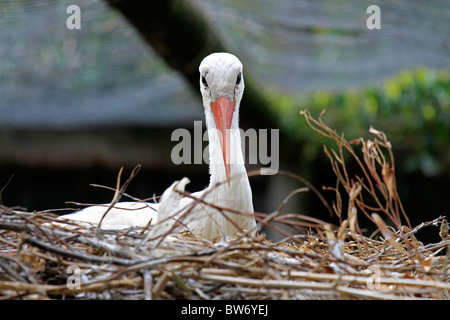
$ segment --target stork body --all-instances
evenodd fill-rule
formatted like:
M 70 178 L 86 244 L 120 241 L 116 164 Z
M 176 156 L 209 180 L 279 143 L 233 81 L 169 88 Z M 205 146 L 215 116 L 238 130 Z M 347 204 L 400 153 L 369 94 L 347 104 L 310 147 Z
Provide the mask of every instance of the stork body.
M 200 89 L 202 94 L 206 125 L 208 130 L 209 141 L 210 171 L 210 183 L 206 189 L 192 194 L 192 196 L 203 201 L 199 202 L 187 197 L 174 196 L 175 188 L 184 191 L 185 185 L 189 182 L 185 177 L 181 182 L 176 182 L 164 192 L 160 203 L 121 202 L 115 205 L 108 213 L 102 222 L 102 228 L 126 228 L 132 226 L 144 226 L 166 220 L 173 213 L 176 219 L 181 217 L 183 225 L 193 232 L 205 238 L 212 239 L 224 236 L 236 236 L 243 231 L 256 231 L 256 223 L 253 216 L 238 214 L 233 211 L 244 212 L 248 214 L 253 214 L 252 193 L 244 163 L 241 147 L 241 140 L 239 128 L 239 109 L 244 89 L 243 68 L 238 58 L 228 53 L 215 53 L 206 57 L 200 65 Z M 63 216 L 64 218 L 98 224 L 109 205 L 89 207 L 75 213 Z M 221 208 L 231 209 L 229 212 Z M 187 214 L 182 215 L 185 209 Z

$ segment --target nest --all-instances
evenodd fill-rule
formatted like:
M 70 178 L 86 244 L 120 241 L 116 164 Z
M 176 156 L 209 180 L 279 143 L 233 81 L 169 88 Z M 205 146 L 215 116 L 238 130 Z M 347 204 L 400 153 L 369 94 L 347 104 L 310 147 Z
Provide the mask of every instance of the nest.
M 370 129 L 376 139 L 348 142 L 322 122 L 302 112 L 312 128 L 337 142 L 338 151 L 325 149 L 337 178 L 336 187 L 323 189 L 335 192 L 337 198 L 331 206 L 327 204 L 316 189 L 307 184 L 324 202 L 325 207 L 340 218 L 338 226 L 300 214 L 282 213 L 284 201 L 276 212 L 269 214 L 254 213 L 260 226 L 272 227 L 287 237 L 276 243 L 266 240 L 263 235 L 243 231 L 242 236 L 225 240 L 211 241 L 197 237 L 191 231 L 165 235 L 150 241 L 143 236 L 148 228 L 130 228 L 126 230 L 106 230 L 73 221 L 61 221 L 55 212 L 28 212 L 15 208 L 0 207 L 0 299 L 145 299 L 240 300 L 245 299 L 268 300 L 291 299 L 450 299 L 449 267 L 450 243 L 447 220 L 442 216 L 414 227 L 410 226 L 396 191 L 393 157 L 389 143 L 383 133 Z M 440 242 L 425 245 L 415 238 L 417 231 L 427 227 L 439 229 Z M 362 174 L 349 176 L 343 154 L 344 149 L 358 161 Z M 363 234 L 358 225 L 359 215 L 365 215 L 378 229 L 369 236 Z M 350 144 L 362 146 L 362 160 L 356 154 Z M 292 235 L 280 227 L 281 223 L 299 232 Z M 123 196 L 125 188 L 117 188 L 116 196 Z M 306 190 L 302 188 L 294 191 L 285 200 L 294 194 Z

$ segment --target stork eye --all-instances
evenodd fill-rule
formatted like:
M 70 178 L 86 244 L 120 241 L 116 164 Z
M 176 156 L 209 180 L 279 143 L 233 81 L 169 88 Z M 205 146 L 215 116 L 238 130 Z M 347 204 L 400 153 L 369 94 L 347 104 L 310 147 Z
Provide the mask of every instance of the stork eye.
M 236 85 L 239 85 L 241 81 L 241 74 L 240 72 L 237 76 Z
M 202 80 L 201 80 L 204 86 L 208 87 L 208 84 L 206 80 L 205 76 L 202 76 Z

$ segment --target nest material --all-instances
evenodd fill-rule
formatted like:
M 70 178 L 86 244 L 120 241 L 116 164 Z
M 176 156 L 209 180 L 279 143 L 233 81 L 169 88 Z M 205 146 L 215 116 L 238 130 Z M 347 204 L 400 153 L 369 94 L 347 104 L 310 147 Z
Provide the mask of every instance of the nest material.
M 343 240 L 327 237 L 326 232 L 313 234 L 277 243 L 270 242 L 261 237 L 243 237 L 215 243 L 195 238 L 189 234 L 182 234 L 168 238 L 157 245 L 153 242 L 143 242 L 142 229 L 131 229 L 124 231 L 97 230 L 81 224 L 52 223 L 56 217 L 50 214 L 18 212 L 4 208 L 0 221 L 0 299 L 34 298 L 41 299 L 289 299 L 450 299 L 448 255 L 440 255 L 450 244 L 450 239 L 420 247 L 418 252 L 407 251 L 405 245 L 400 242 L 401 252 L 386 241 L 364 237 L 365 243 L 357 242 L 348 237 Z M 445 219 L 440 218 L 417 227 L 444 225 Z M 422 260 L 416 259 L 419 253 Z
M 337 186 L 325 188 L 336 193 L 336 201 L 330 206 L 315 188 L 299 177 L 292 174 L 284 173 L 304 183 L 319 196 L 328 210 L 339 218 L 338 227 L 301 214 L 282 214 L 282 209 L 291 196 L 299 192 L 305 192 L 305 188 L 296 189 L 283 201 L 276 212 L 267 215 L 255 213 L 255 217 L 261 225 L 273 228 L 286 236 L 285 240 L 275 243 L 266 240 L 263 235 L 255 236 L 244 229 L 241 237 L 216 242 L 198 238 L 189 232 L 162 235 L 158 238 L 149 240 L 144 234 L 148 230 L 136 228 L 110 231 L 71 221 L 62 221 L 52 212 L 31 213 L 0 206 L 0 299 L 228 299 L 450 299 L 449 269 L 450 241 L 447 222 L 443 216 L 412 228 L 398 196 L 395 180 L 395 168 L 391 145 L 383 133 L 371 128 L 370 132 L 375 135 L 375 139 L 366 141 L 361 139 L 348 142 L 320 120 L 316 120 L 305 110 L 302 114 L 312 128 L 337 143 L 338 151 L 325 149 L 337 178 Z M 414 235 L 425 227 L 439 227 L 440 242 L 424 245 Z M 361 213 L 376 225 L 377 231 L 367 238 L 359 228 L 358 217 Z M 349 176 L 344 151 L 348 152 L 361 169 L 360 175 Z M 120 189 L 120 171 L 112 206 L 125 194 L 125 189 L 138 170 L 134 170 L 131 176 Z M 294 235 L 279 228 L 280 223 L 300 232 Z M 351 145 L 361 145 L 362 160 Z

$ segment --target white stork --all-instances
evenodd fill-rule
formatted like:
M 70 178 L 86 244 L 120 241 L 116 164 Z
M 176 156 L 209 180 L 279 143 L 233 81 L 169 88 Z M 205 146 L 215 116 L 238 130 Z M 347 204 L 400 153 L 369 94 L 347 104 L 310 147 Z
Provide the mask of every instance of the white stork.
M 175 219 L 182 218 L 182 225 L 196 234 L 208 239 L 230 236 L 236 236 L 243 231 L 256 231 L 256 224 L 253 213 L 252 193 L 244 163 L 241 147 L 241 140 L 238 122 L 239 118 L 239 109 L 244 89 L 243 66 L 239 59 L 230 53 L 213 53 L 203 59 L 199 67 L 200 75 L 200 85 L 209 139 L 210 175 L 210 182 L 207 188 L 191 195 L 204 201 L 200 203 L 189 197 L 181 197 L 178 192 L 174 194 L 176 188 L 182 191 L 189 180 L 184 177 L 180 182 L 176 182 L 164 192 L 160 203 L 124 202 L 117 203 L 107 214 L 102 222 L 101 227 L 117 229 L 133 226 L 147 226 L 149 222 L 156 227 L 157 222 L 169 221 L 168 217 L 175 213 Z M 62 216 L 64 218 L 98 224 L 108 205 L 88 207 L 75 213 Z M 236 211 L 248 213 L 246 215 L 236 213 Z M 228 212 L 218 208 L 229 208 Z M 182 215 L 185 207 L 187 213 Z M 210 207 L 207 203 L 215 205 Z

